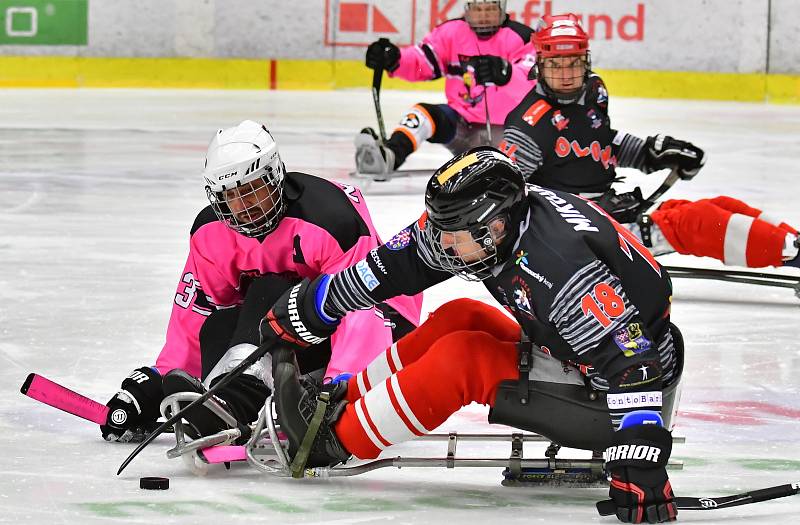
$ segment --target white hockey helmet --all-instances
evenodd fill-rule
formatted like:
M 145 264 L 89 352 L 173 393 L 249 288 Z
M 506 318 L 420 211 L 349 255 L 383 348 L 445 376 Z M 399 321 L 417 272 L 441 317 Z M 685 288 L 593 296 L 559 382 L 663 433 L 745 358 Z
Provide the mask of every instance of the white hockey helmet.
M 218 218 L 236 231 L 248 237 L 256 237 L 268 234 L 278 226 L 285 210 L 284 191 L 285 168 L 278 152 L 277 145 L 265 126 L 246 119 L 234 128 L 219 129 L 209 145 L 203 174 L 208 198 Z
M 507 0 L 466 0 L 464 6 L 464 13 L 465 19 L 476 34 L 481 38 L 488 38 L 495 34 L 500 28 L 507 18 L 506 8 Z M 482 9 L 474 9 L 479 6 L 496 6 L 499 8 L 497 13 L 487 12 Z

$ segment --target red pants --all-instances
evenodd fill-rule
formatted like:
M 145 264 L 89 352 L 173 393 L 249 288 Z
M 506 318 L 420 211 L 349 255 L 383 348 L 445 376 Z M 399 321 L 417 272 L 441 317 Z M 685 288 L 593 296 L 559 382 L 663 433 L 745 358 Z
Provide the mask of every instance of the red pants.
M 784 245 L 788 234 L 796 235 L 798 231 L 787 224 L 768 217 L 759 210 L 731 197 L 722 196 L 698 201 L 674 200 L 665 201 L 651 216 L 670 244 L 678 253 L 699 256 L 713 257 L 727 264 L 752 267 L 781 266 Z
M 470 299 L 457 299 L 439 307 L 425 322 L 386 351 L 348 383 L 348 399 L 350 403 L 333 429 L 347 450 L 360 459 L 374 458 L 386 447 L 426 433 L 441 425 L 449 416 L 464 406 L 474 402 L 492 405 L 500 381 L 518 378 L 516 343 L 520 335 L 520 326 L 496 308 Z

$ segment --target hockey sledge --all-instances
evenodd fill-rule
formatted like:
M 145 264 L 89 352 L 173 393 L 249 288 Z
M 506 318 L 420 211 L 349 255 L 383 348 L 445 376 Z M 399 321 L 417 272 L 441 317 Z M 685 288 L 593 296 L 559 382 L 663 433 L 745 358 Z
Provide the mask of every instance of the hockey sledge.
M 576 459 L 556 457 L 561 447 L 545 437 L 534 433 L 515 431 L 503 434 L 479 433 L 437 433 L 420 436 L 415 440 L 437 442 L 445 445 L 444 455 L 429 457 L 410 457 L 396 456 L 334 466 L 294 469 L 288 453 L 288 442 L 281 433 L 273 411 L 271 395 L 267 400 L 256 423 L 252 426 L 249 440 L 242 446 L 231 445 L 243 435 L 240 428 L 234 428 L 195 440 L 187 439 L 183 422 L 175 422 L 176 447 L 167 451 L 167 458 L 181 458 L 190 471 L 198 475 L 204 475 L 212 464 L 224 463 L 228 468 L 232 462 L 245 462 L 255 469 L 272 476 L 300 478 L 326 478 L 355 476 L 383 468 L 424 467 L 431 468 L 482 467 L 503 468 L 501 484 L 505 486 L 550 485 L 567 485 L 577 487 L 603 486 L 607 484 L 605 462 L 599 453 L 592 453 L 592 458 Z M 505 442 L 510 444 L 508 456 L 488 458 L 482 457 L 463 457 L 458 454 L 458 445 L 465 442 Z M 166 398 L 162 404 L 162 413 L 166 407 L 168 413 L 176 413 L 181 404 L 199 398 L 199 393 L 177 393 Z M 549 443 L 543 458 L 526 458 L 523 451 L 525 443 Z M 231 416 L 217 403 L 211 399 L 205 401 L 205 406 L 227 421 Z M 683 461 L 670 460 L 668 468 L 674 470 L 683 469 Z M 673 443 L 685 443 L 684 437 L 673 437 Z

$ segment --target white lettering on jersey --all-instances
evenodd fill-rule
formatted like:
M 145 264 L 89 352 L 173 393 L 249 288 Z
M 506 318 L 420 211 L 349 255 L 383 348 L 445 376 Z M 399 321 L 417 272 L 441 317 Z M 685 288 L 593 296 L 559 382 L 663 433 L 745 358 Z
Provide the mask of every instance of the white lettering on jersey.
M 592 225 L 591 220 L 586 217 L 565 200 L 559 197 L 553 192 L 534 184 L 528 184 L 529 188 L 543 197 L 553 206 L 557 213 L 562 216 L 567 223 L 572 224 L 574 231 L 599 232 L 598 228 Z

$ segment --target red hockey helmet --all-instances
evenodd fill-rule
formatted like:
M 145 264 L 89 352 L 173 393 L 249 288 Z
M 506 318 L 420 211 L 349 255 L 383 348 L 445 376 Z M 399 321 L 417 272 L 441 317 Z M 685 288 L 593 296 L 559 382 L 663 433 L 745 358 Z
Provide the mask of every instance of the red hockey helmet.
M 538 56 L 546 58 L 548 57 L 569 56 L 585 54 L 589 49 L 589 37 L 580 24 L 579 18 L 575 14 L 570 13 L 561 15 L 546 15 L 541 19 L 532 39 Z
M 585 91 L 591 68 L 591 59 L 589 49 L 589 37 L 583 29 L 576 15 L 569 13 L 560 15 L 546 15 L 540 22 L 532 38 L 537 54 L 536 63 L 529 73 L 529 79 L 537 79 L 541 88 L 547 96 L 562 103 L 570 103 L 579 99 Z

